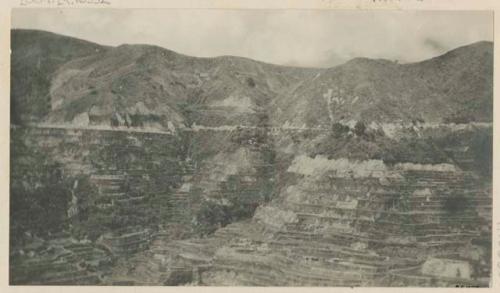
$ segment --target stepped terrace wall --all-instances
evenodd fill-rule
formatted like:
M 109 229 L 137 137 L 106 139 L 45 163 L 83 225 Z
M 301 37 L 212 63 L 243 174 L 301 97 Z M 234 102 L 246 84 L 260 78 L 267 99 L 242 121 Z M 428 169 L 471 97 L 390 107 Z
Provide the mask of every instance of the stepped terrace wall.
M 77 239 L 89 239 L 94 244 L 104 248 L 116 258 L 127 258 L 148 248 L 157 233 L 168 235 L 169 239 L 176 239 L 211 233 L 216 229 L 238 219 L 251 217 L 256 207 L 270 199 L 273 187 L 273 152 L 262 133 L 248 133 L 240 129 L 220 132 L 209 130 L 171 134 L 167 133 L 93 129 L 78 129 L 35 127 L 13 127 L 12 132 L 12 146 L 16 149 L 11 162 L 13 171 L 12 182 L 20 186 L 28 186 L 34 182 L 26 181 L 24 174 L 29 168 L 37 167 L 34 173 L 59 172 L 65 183 L 61 207 L 50 207 L 57 210 L 61 217 L 56 220 L 62 224 L 59 230 Z M 20 230 L 20 241 L 12 244 L 20 247 L 31 240 L 23 236 L 24 232 L 38 234 L 27 226 Z M 12 208 L 14 220 L 20 210 L 29 211 L 32 207 L 26 201 Z M 51 235 L 36 235 L 50 241 L 58 236 Z M 38 157 L 48 158 L 53 164 L 49 165 Z M 12 198 L 18 198 L 17 190 L 12 190 Z M 23 272 L 14 268 L 13 272 L 19 275 Z M 50 198 L 49 189 L 44 192 Z
M 242 235 L 236 229 L 231 237 L 244 240 L 236 244 L 229 244 L 215 252 L 212 270 L 206 273 L 206 283 L 214 285 L 225 279 L 223 275 L 232 275 L 236 283 L 247 285 L 259 285 L 362 286 L 400 285 L 421 286 L 453 286 L 457 284 L 467 284 L 477 286 L 487 286 L 490 272 L 491 216 L 491 185 L 472 173 L 449 167 L 438 166 L 410 165 L 388 167 L 370 162 L 345 162 L 339 165 L 336 159 L 319 164 L 309 173 L 306 168 L 295 168 L 293 163 L 288 171 L 297 175 L 289 177 L 288 187 L 270 205 L 258 210 L 254 219 L 268 236 Z M 441 259 L 439 265 L 446 271 L 455 268 L 456 275 L 444 276 L 429 267 L 435 265 L 433 259 Z M 361 173 L 355 173 L 360 164 L 375 167 L 372 172 L 364 167 Z M 259 275 L 264 269 L 267 276 Z M 462 264 L 458 270 L 456 263 Z
M 491 215 L 491 183 L 471 172 L 462 170 L 453 165 L 429 165 L 403 164 L 387 166 L 380 162 L 354 162 L 346 159 L 341 162 L 325 159 L 309 172 L 307 168 L 297 168 L 292 161 L 286 173 L 280 195 L 267 204 L 259 207 L 251 221 L 234 223 L 218 230 L 208 238 L 171 241 L 158 237 L 148 254 L 138 255 L 137 264 L 141 273 L 130 277 L 136 285 L 146 281 L 151 284 L 247 285 L 266 286 L 454 286 L 458 284 L 487 287 L 490 273 Z M 296 158 L 295 164 L 314 159 Z M 360 172 L 356 172 L 359 166 L 363 166 Z M 179 279 L 174 276 L 185 276 Z
M 13 127 L 11 133 L 12 153 L 11 166 L 11 213 L 13 222 L 11 230 L 11 244 L 11 252 L 20 251 L 33 240 L 27 234 L 39 237 L 45 241 L 55 241 L 59 238 L 58 233 L 63 233 L 72 241 L 87 240 L 112 254 L 113 258 L 129 255 L 148 248 L 151 236 L 161 223 L 168 220 L 172 211 L 179 207 L 173 206 L 157 206 L 155 202 L 167 200 L 174 190 L 179 187 L 186 171 L 182 136 L 160 133 L 132 132 L 109 130 L 75 129 L 32 127 Z M 43 225 L 34 231 L 32 224 L 18 225 L 25 217 L 21 216 L 26 213 L 35 218 L 43 216 L 37 212 L 40 204 L 44 205 L 49 218 L 57 216 L 52 222 L 43 219 L 34 219 Z M 26 265 L 26 261 L 36 262 L 39 256 L 36 252 L 32 257 L 21 257 L 10 267 L 14 280 L 23 280 L 23 274 L 27 271 L 18 269 Z M 47 198 L 40 203 L 32 197 L 39 193 Z M 57 230 L 53 231 L 46 225 L 57 223 Z M 88 282 L 93 283 L 100 283 L 100 277 Z M 39 279 L 32 273 L 28 273 L 34 281 Z M 46 278 L 39 281 L 50 283 L 52 279 Z M 42 203 L 49 200 L 49 205 Z M 66 283 L 71 283 L 69 276 Z M 54 190 L 60 191 L 57 195 Z
M 454 159 L 464 162 L 477 161 L 467 142 L 457 147 L 450 147 L 446 141 L 438 145 L 454 155 L 437 164 L 402 161 L 389 164 L 377 159 L 360 160 L 357 156 L 360 150 L 354 149 L 354 157 L 310 156 L 301 150 L 309 135 L 321 138 L 321 130 L 288 130 L 270 132 L 265 128 L 200 129 L 173 134 L 103 130 L 24 127 L 11 130 L 15 153 L 12 161 L 13 183 L 30 184 L 22 174 L 30 168 L 43 171 L 54 166 L 31 158 L 49 157 L 67 179 L 64 212 L 60 220 L 68 224 L 60 228 L 78 241 L 89 237 L 92 245 L 110 254 L 113 265 L 98 268 L 99 276 L 92 282 L 110 284 L 187 284 L 222 285 L 229 279 L 237 285 L 309 285 L 313 286 L 424 285 L 451 285 L 456 283 L 485 286 L 489 275 L 489 245 L 491 241 L 491 183 L 488 178 Z M 26 263 L 37 262 L 40 256 L 35 252 L 19 258 L 11 270 L 18 283 L 26 282 L 28 274 L 22 269 Z M 60 282 L 61 278 L 55 277 L 33 278 L 41 283 Z M 455 277 L 436 275 L 437 267 L 447 272 L 459 270 Z M 13 249 L 18 252 L 34 241 L 26 239 Z M 288 138 L 298 134 L 300 141 L 287 148 Z M 44 235 L 44 241 L 53 241 L 63 236 Z M 71 283 L 71 278 L 64 277 L 64 282 Z

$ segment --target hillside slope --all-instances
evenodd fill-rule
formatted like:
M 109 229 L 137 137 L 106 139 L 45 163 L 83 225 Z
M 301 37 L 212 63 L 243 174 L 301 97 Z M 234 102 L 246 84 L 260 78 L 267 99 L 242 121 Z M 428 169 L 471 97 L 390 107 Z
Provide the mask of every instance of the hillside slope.
M 76 58 L 93 55 L 99 55 L 108 50 L 110 48 L 85 41 L 73 38 L 66 37 L 47 32 L 34 30 L 12 30 L 11 37 L 11 112 L 11 118 L 13 123 L 19 123 L 22 121 L 38 121 L 47 115 L 51 109 L 47 105 L 47 101 L 50 101 L 50 96 L 49 89 L 52 82 L 53 75 L 60 66 Z
M 492 140 L 492 43 L 482 42 L 459 48 L 432 59 L 412 64 L 357 58 L 337 67 L 321 69 L 278 66 L 238 57 L 194 58 L 155 46 L 131 45 L 108 47 L 40 31 L 13 30 L 10 202 L 10 284 L 179 285 L 330 286 L 488 286 L 491 274 Z
M 265 126 L 329 127 L 333 122 L 372 121 L 389 123 L 405 121 L 446 122 L 492 121 L 492 43 L 480 42 L 453 50 L 439 57 L 413 64 L 398 64 L 391 61 L 356 58 L 342 65 L 327 69 L 297 68 L 273 65 L 238 57 L 227 56 L 212 58 L 199 58 L 182 55 L 160 47 L 145 45 L 123 45 L 112 48 L 40 31 L 12 30 L 12 123 L 29 122 L 84 126 L 92 125 L 133 127 L 162 129 L 189 126 L 193 124 L 216 127 L 226 125 Z
M 418 120 L 428 122 L 447 122 L 492 121 L 493 46 L 488 42 L 480 42 L 453 50 L 441 56 L 423 62 L 410 64 L 399 64 L 385 60 L 374 60 L 363 58 L 357 58 L 319 74 L 312 80 L 301 85 L 290 96 L 282 97 L 279 102 L 282 115 L 278 121 L 298 125 L 305 123 L 309 126 L 324 125 L 334 122 L 350 120 L 363 121 L 393 122 Z

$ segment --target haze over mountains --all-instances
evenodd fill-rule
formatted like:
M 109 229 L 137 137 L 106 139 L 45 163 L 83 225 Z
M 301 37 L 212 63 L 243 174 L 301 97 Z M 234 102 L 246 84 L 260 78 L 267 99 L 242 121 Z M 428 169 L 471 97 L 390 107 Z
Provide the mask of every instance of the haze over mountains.
M 209 58 L 190 57 L 157 46 L 139 45 L 104 46 L 73 38 L 35 30 L 12 30 L 12 120 L 13 124 L 28 123 L 43 123 L 86 127 L 90 125 L 148 128 L 163 130 L 193 125 L 218 126 L 226 125 L 287 127 L 328 127 L 335 122 L 360 121 L 386 123 L 417 121 L 430 123 L 449 122 L 492 122 L 492 70 L 493 46 L 491 42 L 479 42 L 453 50 L 445 54 L 423 62 L 408 64 L 398 64 L 392 61 L 356 58 L 342 65 L 326 69 L 288 67 L 269 64 L 244 58 L 228 56 Z

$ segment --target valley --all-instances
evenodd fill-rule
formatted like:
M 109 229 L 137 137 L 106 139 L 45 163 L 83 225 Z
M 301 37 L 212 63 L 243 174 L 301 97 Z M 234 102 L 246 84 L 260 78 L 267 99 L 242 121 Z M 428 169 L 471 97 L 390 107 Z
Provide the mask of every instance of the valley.
M 238 57 L 194 58 L 154 46 L 140 45 L 104 46 L 42 31 L 13 30 L 11 118 L 10 284 L 109 285 L 290 286 L 421 286 L 453 287 L 457 284 L 488 287 L 491 273 L 492 177 L 492 43 L 475 43 L 419 63 L 399 64 L 391 61 L 358 58 L 333 68 L 304 68 L 273 65 Z

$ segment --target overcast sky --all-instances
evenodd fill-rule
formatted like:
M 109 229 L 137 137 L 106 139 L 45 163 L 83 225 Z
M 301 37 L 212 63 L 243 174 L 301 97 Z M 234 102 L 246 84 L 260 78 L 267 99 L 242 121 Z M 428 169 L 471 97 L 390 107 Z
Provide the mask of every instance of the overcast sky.
M 133 44 L 137 43 L 158 45 L 187 55 L 207 57 L 225 55 L 236 55 L 277 64 L 322 67 L 334 66 L 355 57 L 383 58 L 405 62 L 415 62 L 439 55 L 453 48 L 482 40 L 493 40 L 493 14 L 489 12 L 423 12 L 286 10 L 178 10 L 158 9 L 154 10 L 136 9 L 14 9 L 12 15 L 12 28 L 40 29 L 75 37 L 107 45 Z

